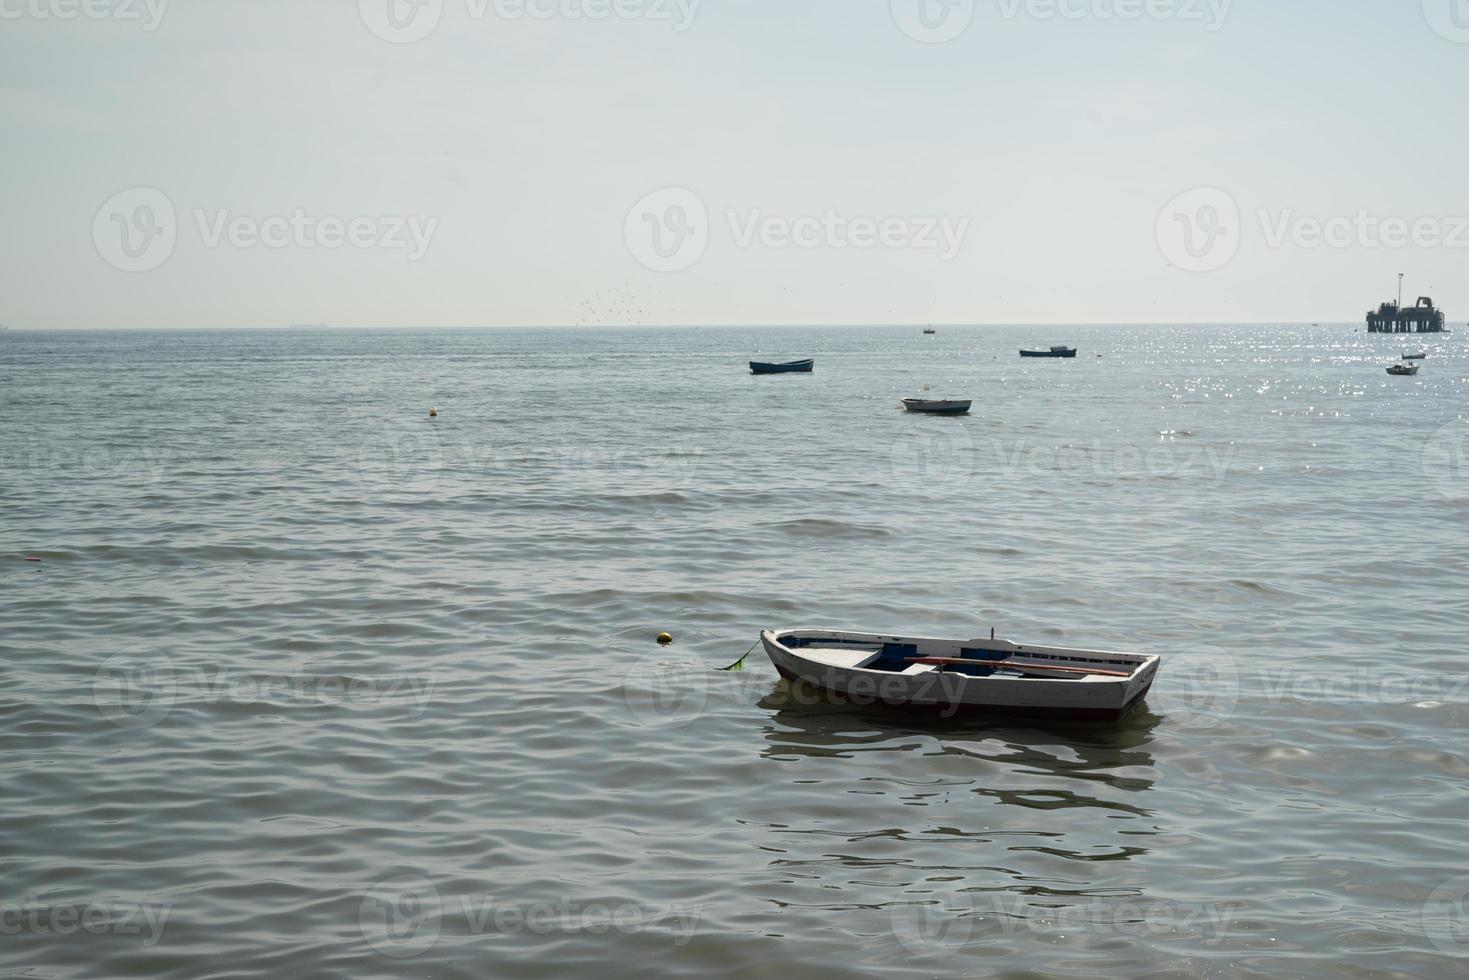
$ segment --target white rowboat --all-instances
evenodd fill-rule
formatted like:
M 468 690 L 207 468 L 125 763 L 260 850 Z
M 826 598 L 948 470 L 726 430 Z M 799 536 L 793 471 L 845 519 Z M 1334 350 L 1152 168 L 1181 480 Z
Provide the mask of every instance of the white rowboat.
M 965 640 L 911 637 L 821 629 L 762 630 L 762 646 L 781 676 L 793 683 L 805 682 L 856 706 L 877 704 L 922 709 L 940 714 L 1054 716 L 1116 720 L 1141 703 L 1150 688 L 1161 662 L 1159 656 L 1024 645 L 1000 639 Z

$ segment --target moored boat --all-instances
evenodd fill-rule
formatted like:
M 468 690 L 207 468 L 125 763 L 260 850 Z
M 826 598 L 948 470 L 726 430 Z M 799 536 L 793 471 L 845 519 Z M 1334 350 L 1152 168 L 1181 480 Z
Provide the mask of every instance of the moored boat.
M 972 400 L 939 400 L 908 398 L 903 398 L 902 403 L 906 411 L 918 413 L 953 415 L 967 414 L 971 409 Z
M 752 374 L 805 373 L 811 373 L 814 369 L 814 359 L 805 359 L 801 360 L 779 363 L 774 363 L 750 361 L 749 365 Z
M 1143 701 L 1162 662 L 1159 656 L 1023 645 L 1000 639 L 963 640 L 913 637 L 822 629 L 762 630 L 761 643 L 777 671 L 788 681 L 808 683 L 853 705 L 879 704 L 928 710 L 943 714 L 1012 714 L 1118 719 Z
M 1061 345 L 1057 345 L 1045 350 L 1032 350 L 1022 349 L 1020 353 L 1021 357 L 1036 358 L 1076 358 L 1078 349 Z
M 1403 354 L 1403 360 L 1407 361 L 1418 360 L 1425 360 L 1427 356 L 1427 352 L 1409 352 Z
M 1415 364 L 1403 364 L 1389 365 L 1386 370 L 1389 375 L 1398 376 L 1411 376 L 1416 375 L 1419 371 L 1419 365 Z

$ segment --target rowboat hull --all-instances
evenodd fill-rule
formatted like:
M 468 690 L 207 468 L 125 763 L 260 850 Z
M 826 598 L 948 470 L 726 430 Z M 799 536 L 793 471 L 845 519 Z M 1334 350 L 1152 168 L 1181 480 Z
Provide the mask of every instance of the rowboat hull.
M 1146 697 L 1161 662 L 1158 656 L 1018 645 L 1004 640 L 961 640 L 906 637 L 832 630 L 802 629 L 761 632 L 761 643 L 777 672 L 790 683 L 814 685 L 834 701 L 855 706 L 880 705 L 916 710 L 945 717 L 1008 716 L 1117 720 L 1134 710 Z
M 971 408 L 972 400 L 957 400 L 947 401 L 912 399 L 902 399 L 903 407 L 910 412 L 925 414 L 950 415 L 961 415 L 968 414 Z
M 781 363 L 749 362 L 752 375 L 753 374 L 812 373 L 814 369 L 814 359 L 806 359 L 797 361 Z

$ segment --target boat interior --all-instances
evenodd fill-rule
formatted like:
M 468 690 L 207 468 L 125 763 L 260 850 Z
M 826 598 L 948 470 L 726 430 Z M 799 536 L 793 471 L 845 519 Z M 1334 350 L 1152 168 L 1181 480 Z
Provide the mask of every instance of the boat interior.
M 959 642 L 951 640 L 911 638 L 819 630 L 797 630 L 774 634 L 774 641 L 802 657 L 838 667 L 906 674 L 942 671 L 977 677 L 1005 677 L 1092 682 L 1130 678 L 1148 660 L 1143 655 L 1022 646 L 1000 639 Z

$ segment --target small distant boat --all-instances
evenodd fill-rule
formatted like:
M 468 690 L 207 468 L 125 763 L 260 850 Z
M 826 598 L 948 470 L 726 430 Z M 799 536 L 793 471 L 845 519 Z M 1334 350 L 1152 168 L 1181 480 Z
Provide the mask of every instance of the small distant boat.
M 1145 699 L 1161 663 L 1159 656 L 1021 645 L 995 638 L 976 640 L 934 639 L 820 629 L 762 630 L 760 641 L 779 674 L 788 681 L 809 683 L 856 706 L 875 704 L 922 709 L 945 715 L 1050 715 L 1113 720 L 1121 718 Z
M 1415 376 L 1419 371 L 1419 365 L 1413 364 L 1396 364 L 1387 367 L 1387 374 L 1395 376 Z
M 756 375 L 786 373 L 812 373 L 814 369 L 814 359 L 805 359 L 780 363 L 770 363 L 753 361 L 749 362 L 751 373 Z
M 1427 356 L 1427 352 L 1420 352 L 1416 353 L 1403 353 L 1403 360 L 1407 361 L 1416 360 L 1425 360 Z
M 1027 350 L 1023 349 L 1019 352 L 1021 357 L 1036 358 L 1074 358 L 1078 355 L 1076 348 L 1060 345 L 1051 347 L 1047 350 Z
M 922 332 L 926 335 L 932 335 L 936 334 L 936 330 L 931 326 L 929 326 Z
M 906 411 L 918 413 L 952 415 L 961 415 L 969 413 L 972 404 L 972 400 L 937 400 L 910 398 L 903 398 L 902 403 Z

